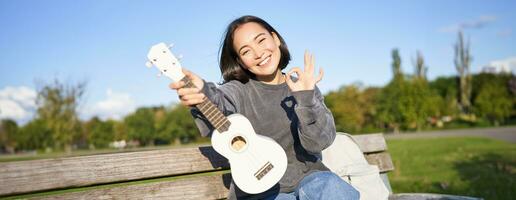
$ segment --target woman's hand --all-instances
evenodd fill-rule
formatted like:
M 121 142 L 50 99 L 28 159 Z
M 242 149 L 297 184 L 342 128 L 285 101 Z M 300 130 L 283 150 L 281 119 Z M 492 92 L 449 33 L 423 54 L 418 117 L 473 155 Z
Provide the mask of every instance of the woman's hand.
M 291 90 L 292 91 L 312 90 L 315 88 L 315 84 L 322 80 L 323 75 L 323 71 L 320 67 L 319 74 L 316 78 L 314 72 L 314 65 L 315 59 L 312 54 L 311 54 L 307 51 L 305 51 L 304 60 L 304 64 L 305 66 L 303 72 L 300 68 L 296 67 L 292 68 L 287 74 L 286 76 L 286 80 L 287 84 Z M 295 82 L 291 80 L 291 74 L 294 74 L 292 73 L 297 73 L 298 80 Z
M 186 106 L 194 106 L 198 104 L 203 102 L 206 98 L 206 97 L 201 91 L 204 85 L 204 83 L 202 79 L 188 70 L 187 70 L 183 68 L 182 70 L 185 75 L 189 78 L 196 87 L 194 88 L 184 88 L 185 84 L 183 81 L 175 82 L 170 84 L 169 87 L 177 91 L 181 104 L 185 105 Z

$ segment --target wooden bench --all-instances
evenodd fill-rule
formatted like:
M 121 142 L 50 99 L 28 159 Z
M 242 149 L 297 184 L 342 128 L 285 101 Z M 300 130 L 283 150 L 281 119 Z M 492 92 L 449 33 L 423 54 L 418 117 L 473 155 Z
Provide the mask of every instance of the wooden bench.
M 187 148 L 131 152 L 62 158 L 9 162 L 0 163 L 0 197 L 48 199 L 226 199 L 231 178 L 227 160 L 217 153 L 209 146 Z M 354 136 L 369 163 L 379 166 L 382 179 L 388 188 L 392 191 L 386 173 L 395 169 L 387 149 L 386 141 L 381 133 Z M 443 199 L 472 200 L 476 198 L 458 196 L 431 194 L 392 194 L 389 199 L 393 200 L 416 199 Z

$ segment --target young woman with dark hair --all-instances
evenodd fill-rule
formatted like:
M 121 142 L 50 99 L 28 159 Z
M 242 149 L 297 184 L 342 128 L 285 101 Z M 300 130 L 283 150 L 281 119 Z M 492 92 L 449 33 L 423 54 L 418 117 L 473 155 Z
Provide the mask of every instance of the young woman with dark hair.
M 318 75 L 314 72 L 314 56 L 305 51 L 304 60 L 304 69 L 294 67 L 286 74 L 281 71 L 289 64 L 290 56 L 286 43 L 278 32 L 264 20 L 254 16 L 243 16 L 235 20 L 228 25 L 220 51 L 220 67 L 224 83 L 219 87 L 212 83 L 206 82 L 191 72 L 184 70 L 185 75 L 189 77 L 197 88 L 182 88 L 185 84 L 181 82 L 172 83 L 170 87 L 178 92 L 180 100 L 183 105 L 192 106 L 192 114 L 200 131 L 203 136 L 209 136 L 213 129 L 206 119 L 194 106 L 204 101 L 208 98 L 226 115 L 237 113 L 241 114 L 248 118 L 257 133 L 271 138 L 281 145 L 287 154 L 288 162 L 287 170 L 277 185 L 264 193 L 253 195 L 246 194 L 231 183 L 229 199 L 326 199 L 330 200 L 341 199 L 359 199 L 359 192 L 327 168 L 316 155 L 333 143 L 336 134 L 333 116 L 324 104 L 323 97 L 316 85 L 323 77 L 322 69 Z M 293 78 L 293 74 L 297 74 L 297 78 Z

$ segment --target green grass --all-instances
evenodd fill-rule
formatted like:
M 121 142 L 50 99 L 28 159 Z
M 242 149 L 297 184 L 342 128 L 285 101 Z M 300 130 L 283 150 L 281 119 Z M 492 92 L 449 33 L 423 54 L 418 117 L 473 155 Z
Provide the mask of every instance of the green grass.
M 516 145 L 509 143 L 491 139 L 470 137 L 456 137 L 458 138 L 406 139 L 387 140 L 388 146 L 396 169 L 388 174 L 394 193 L 438 193 L 481 197 L 487 200 L 505 199 L 509 200 L 516 199 Z

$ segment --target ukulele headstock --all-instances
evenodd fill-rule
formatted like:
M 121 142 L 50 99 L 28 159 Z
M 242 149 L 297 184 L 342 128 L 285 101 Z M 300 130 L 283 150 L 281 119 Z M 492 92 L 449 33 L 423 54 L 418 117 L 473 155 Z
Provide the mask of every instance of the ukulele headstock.
M 150 67 L 154 66 L 159 69 L 160 73 L 170 78 L 176 82 L 181 80 L 185 76 L 182 71 L 181 63 L 180 63 L 178 58 L 172 53 L 170 49 L 172 45 L 168 46 L 164 43 L 160 43 L 151 47 L 147 56 L 148 60 L 145 66 Z

